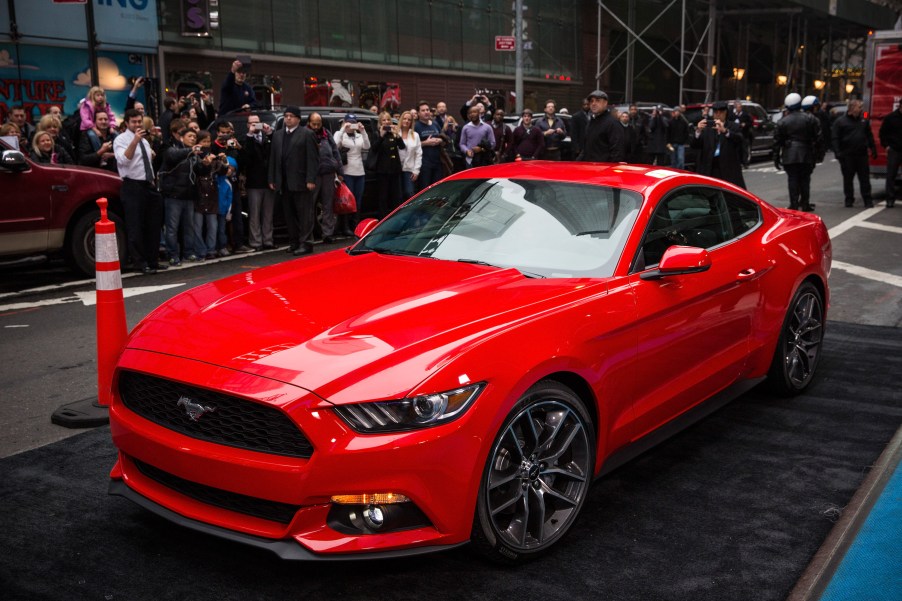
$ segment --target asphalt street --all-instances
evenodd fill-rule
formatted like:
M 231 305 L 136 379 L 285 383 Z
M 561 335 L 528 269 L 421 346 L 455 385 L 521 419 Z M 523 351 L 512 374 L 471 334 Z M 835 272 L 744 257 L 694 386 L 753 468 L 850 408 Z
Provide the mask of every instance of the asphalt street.
M 53 262 L 0 269 L 0 365 L 0 398 L 0 458 L 69 437 L 80 432 L 51 424 L 50 415 L 63 404 L 96 396 L 95 316 L 93 280 L 81 280 Z M 885 209 L 882 199 L 883 180 L 873 180 L 876 208 L 862 209 L 860 198 L 854 208 L 844 208 L 839 164 L 829 154 L 827 161 L 815 170 L 812 187 L 817 214 L 825 220 L 833 238 L 834 266 L 831 278 L 832 301 L 828 316 L 831 321 L 899 328 L 902 324 L 902 208 Z M 284 252 L 276 251 L 235 256 L 200 265 L 171 269 L 151 277 L 125 273 L 123 281 L 129 328 L 166 299 L 189 288 L 231 274 L 290 259 Z M 778 206 L 788 206 L 786 176 L 767 162 L 757 162 L 744 173 L 750 190 Z M 327 247 L 319 245 L 316 252 L 323 252 Z M 341 248 L 338 242 L 327 248 Z

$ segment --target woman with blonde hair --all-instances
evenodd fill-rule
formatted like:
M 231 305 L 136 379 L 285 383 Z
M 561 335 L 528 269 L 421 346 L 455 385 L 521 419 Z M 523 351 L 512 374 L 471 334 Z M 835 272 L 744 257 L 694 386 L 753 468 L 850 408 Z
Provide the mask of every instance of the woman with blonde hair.
M 378 189 L 379 219 L 383 218 L 401 203 L 401 183 L 402 167 L 399 152 L 407 147 L 400 135 L 398 126 L 393 124 L 391 113 L 383 112 L 379 115 L 379 129 L 372 144 L 370 152 L 376 155 L 373 164 L 377 177 Z
M 407 111 L 401 114 L 399 121 L 399 134 L 406 147 L 400 150 L 400 155 L 402 166 L 402 201 L 409 199 L 414 193 L 422 162 L 422 148 L 419 135 L 415 131 L 414 127 L 417 117 L 414 111 Z
M 35 132 L 47 131 L 53 136 L 55 149 L 60 158 L 59 162 L 65 164 L 75 164 L 75 159 L 76 153 L 73 145 L 66 135 L 59 118 L 53 115 L 48 114 L 41 117 Z
M 94 127 L 94 114 L 96 110 L 104 110 L 110 116 L 110 126 L 115 128 L 116 124 L 113 112 L 106 99 L 105 91 L 99 86 L 93 86 L 89 90 L 79 109 L 81 120 L 80 131 L 85 131 Z
M 37 131 L 33 139 L 31 157 L 35 162 L 43 164 L 61 164 L 60 157 L 56 151 L 52 134 L 48 131 Z

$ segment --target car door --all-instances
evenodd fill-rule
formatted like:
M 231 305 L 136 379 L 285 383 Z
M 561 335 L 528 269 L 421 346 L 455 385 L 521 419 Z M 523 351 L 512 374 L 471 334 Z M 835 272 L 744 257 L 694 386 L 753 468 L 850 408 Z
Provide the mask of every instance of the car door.
M 50 171 L 28 161 L 28 168 L 24 171 L 17 172 L 0 168 L 0 213 L 0 255 L 28 254 L 47 250 L 48 244 L 51 213 L 53 179 L 42 172 Z
M 741 220 L 732 214 L 724 195 L 717 188 L 690 187 L 674 190 L 661 200 L 651 220 L 629 281 L 636 297 L 638 354 L 634 436 L 638 438 L 731 384 L 739 377 L 746 363 L 754 314 L 762 298 L 758 278 L 771 267 L 760 248 L 756 248 L 753 237 L 744 235 L 761 219 L 757 205 L 746 199 L 735 199 L 747 203 Z M 694 246 L 708 249 L 712 266 L 706 271 L 657 279 L 642 279 L 642 272 L 653 268 L 668 247 L 673 245 Z

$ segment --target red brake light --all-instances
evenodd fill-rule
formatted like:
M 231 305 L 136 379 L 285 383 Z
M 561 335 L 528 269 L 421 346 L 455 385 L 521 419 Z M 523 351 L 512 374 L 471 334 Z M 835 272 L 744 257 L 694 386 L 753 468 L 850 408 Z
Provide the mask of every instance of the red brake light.
M 863 119 L 868 119 L 869 117 L 869 113 L 868 111 L 864 111 L 862 115 L 863 115 Z

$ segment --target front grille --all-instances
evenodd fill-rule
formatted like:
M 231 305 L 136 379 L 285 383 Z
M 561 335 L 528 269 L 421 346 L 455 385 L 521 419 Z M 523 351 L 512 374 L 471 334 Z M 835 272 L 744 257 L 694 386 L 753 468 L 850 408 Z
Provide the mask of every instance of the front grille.
M 194 438 L 220 444 L 267 453 L 294 457 L 309 458 L 312 454 L 312 445 L 287 415 L 275 408 L 244 399 L 166 379 L 130 371 L 122 370 L 119 376 L 119 394 L 125 406 L 137 414 L 166 428 Z M 189 415 L 188 409 L 197 406 L 211 409 L 204 413 L 195 421 Z
M 286 524 L 290 523 L 299 507 L 284 503 L 257 498 L 227 491 L 186 480 L 131 457 L 131 459 L 142 474 L 164 486 L 202 503 L 270 521 Z

